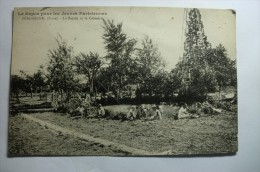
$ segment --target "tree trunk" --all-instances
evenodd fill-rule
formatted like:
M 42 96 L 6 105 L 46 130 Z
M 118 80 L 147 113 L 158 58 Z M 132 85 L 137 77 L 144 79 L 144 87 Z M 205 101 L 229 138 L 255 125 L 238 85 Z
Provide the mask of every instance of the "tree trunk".
M 31 88 L 30 93 L 30 97 L 33 98 L 33 92 Z
M 61 102 L 63 99 L 63 90 L 60 89 L 59 91 L 61 98 Z
M 19 93 L 17 92 L 15 93 L 16 97 L 17 103 L 20 103 L 19 97 Z
M 219 86 L 219 103 L 221 98 L 221 96 L 220 98 L 221 86 Z
M 71 92 L 68 90 L 66 91 L 67 93 L 66 101 L 69 102 L 71 97 Z
M 118 103 L 119 100 L 118 99 L 119 96 L 118 95 L 119 91 L 118 90 L 120 89 L 114 88 L 113 91 L 114 97 L 115 95 L 115 99 Z
M 94 82 L 93 81 L 95 80 L 91 79 L 90 82 L 90 93 L 92 94 L 94 90 Z
M 48 93 L 46 92 L 44 93 L 46 97 L 46 104 L 48 101 Z
M 40 99 L 42 99 L 42 87 L 40 87 Z

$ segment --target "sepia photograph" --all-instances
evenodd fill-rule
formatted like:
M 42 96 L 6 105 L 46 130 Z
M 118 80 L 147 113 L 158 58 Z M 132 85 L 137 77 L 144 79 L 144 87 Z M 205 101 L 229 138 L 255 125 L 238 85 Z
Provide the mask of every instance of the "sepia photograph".
M 236 39 L 236 11 L 231 9 L 210 9 L 159 7 L 29 7 L 27 8 L 15 8 L 13 12 L 13 34 L 9 102 L 8 155 L 12 157 L 23 156 L 178 156 L 234 155 L 238 150 L 237 74 Z

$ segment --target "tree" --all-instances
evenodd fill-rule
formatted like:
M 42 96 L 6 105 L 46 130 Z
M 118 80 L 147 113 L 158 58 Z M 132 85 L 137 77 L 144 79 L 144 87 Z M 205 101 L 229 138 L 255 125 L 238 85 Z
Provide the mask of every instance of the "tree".
M 185 97 L 190 99 L 203 101 L 205 99 L 208 92 L 216 91 L 217 86 L 220 88 L 231 84 L 231 77 L 230 72 L 232 67 L 231 62 L 227 55 L 227 52 L 224 46 L 220 44 L 216 48 L 212 48 L 210 43 L 207 40 L 207 38 L 204 32 L 204 29 L 200 13 L 198 9 L 191 9 L 188 14 L 188 18 L 186 19 L 187 25 L 186 32 L 185 34 L 186 38 L 184 44 L 184 52 L 183 57 L 176 66 L 176 73 L 182 80 L 182 85 L 180 89 L 181 91 L 179 95 L 185 98 Z
M 165 72 L 164 73 L 165 64 L 162 58 L 157 46 L 153 44 L 153 41 L 147 36 L 146 35 L 144 39 L 142 42 L 142 46 L 138 51 L 136 60 L 138 68 L 138 82 L 141 83 L 142 90 L 147 93 L 151 95 L 154 92 L 158 92 L 160 83 L 162 86 L 163 82 L 162 78 L 164 78 Z
M 10 89 L 11 93 L 15 95 L 17 103 L 20 103 L 19 95 L 21 90 L 24 89 L 24 81 L 20 76 L 16 75 L 11 75 L 10 82 Z
M 19 101 L 19 95 L 20 91 L 24 91 L 26 94 L 26 96 L 28 92 L 30 93 L 30 97 L 33 98 L 33 92 L 36 91 L 37 87 L 40 88 L 44 86 L 45 84 L 44 79 L 42 75 L 42 72 L 39 70 L 35 73 L 32 75 L 29 74 L 22 70 L 20 72 L 20 76 L 16 75 L 12 75 L 11 78 L 11 92 L 16 95 L 17 101 L 18 103 Z
M 122 30 L 123 23 L 116 24 L 115 25 L 112 19 L 112 21 L 108 20 L 103 20 L 104 26 L 103 25 L 104 31 L 103 38 L 104 40 L 105 48 L 107 51 L 106 59 L 108 60 L 110 64 L 108 68 L 107 69 L 111 75 L 110 80 L 111 86 L 115 95 L 118 101 L 119 95 L 119 94 L 126 85 L 129 84 L 129 79 L 131 79 L 130 75 L 131 75 L 133 65 L 133 57 L 135 49 L 135 46 L 137 42 L 135 39 L 127 39 L 127 36 Z
M 217 82 L 219 86 L 224 86 L 231 85 L 232 75 L 232 71 L 231 73 L 232 67 L 232 61 L 228 57 L 226 48 L 221 44 L 220 44 L 215 48 L 211 48 L 209 51 L 207 58 L 209 65 L 215 72 Z
M 231 60 L 230 65 L 231 63 L 230 75 L 231 73 L 231 85 L 235 87 L 236 89 L 237 85 L 237 73 L 236 60 L 231 61 L 233 60 Z
M 33 98 L 34 83 L 33 76 L 29 74 L 22 70 L 20 72 L 21 76 L 23 79 L 23 89 L 26 93 L 26 96 L 28 91 L 30 93 L 30 97 Z
M 176 71 L 176 68 L 174 69 L 169 73 L 168 72 L 165 79 L 164 88 L 165 91 L 164 92 L 167 98 L 168 97 L 173 97 L 173 94 L 178 92 L 181 87 L 181 79 L 178 75 Z
M 60 36 L 56 38 L 56 40 L 58 47 L 54 48 L 53 50 L 49 50 L 48 57 L 49 55 L 49 61 L 47 65 L 47 79 L 49 84 L 53 90 L 58 91 L 62 98 L 65 94 L 66 96 L 66 101 L 69 101 L 71 96 L 72 91 L 77 87 L 78 81 L 75 76 L 76 73 L 72 61 L 73 63 L 73 47 L 67 45 L 66 41 L 63 40 L 61 36 Z
M 203 100 L 206 96 L 207 92 L 215 88 L 215 81 L 214 72 L 211 68 L 206 57 L 209 49 L 211 48 L 211 44 L 207 40 L 207 38 L 204 32 L 204 27 L 202 22 L 200 13 L 198 9 L 192 9 L 187 12 L 186 25 L 185 36 L 186 38 L 184 44 L 184 51 L 183 56 L 176 66 L 176 73 L 181 79 L 182 84 L 180 89 L 179 96 L 185 97 L 189 97 L 189 99 L 199 100 Z
M 37 72 L 33 74 L 32 79 L 34 84 L 33 84 L 36 89 L 40 89 L 41 94 L 42 92 L 42 90 L 45 85 L 45 79 L 42 71 L 40 70 L 37 71 Z
M 106 93 L 104 92 L 109 92 L 111 88 L 111 79 L 110 79 L 112 76 L 111 71 L 106 68 L 101 68 L 99 73 L 97 74 L 96 81 L 97 81 L 96 84 L 96 88 L 101 92 Z
M 83 74 L 88 80 L 89 85 L 90 89 L 90 93 L 92 94 L 94 90 L 94 81 L 99 71 L 102 64 L 101 59 L 97 53 L 93 53 L 91 52 L 88 54 L 80 53 L 80 55 L 76 56 L 75 65 L 76 65 L 76 69 L 79 74 Z

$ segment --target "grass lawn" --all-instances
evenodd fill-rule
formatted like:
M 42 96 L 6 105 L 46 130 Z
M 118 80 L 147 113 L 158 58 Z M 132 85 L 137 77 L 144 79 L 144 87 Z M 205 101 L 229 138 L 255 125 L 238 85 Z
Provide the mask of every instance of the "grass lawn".
M 218 115 L 202 117 L 195 119 L 188 119 L 174 120 L 173 116 L 180 107 L 164 106 L 164 117 L 162 120 L 150 121 L 139 120 L 129 121 L 125 121 L 101 119 L 92 118 L 72 119 L 68 116 L 64 114 L 48 112 L 42 113 L 35 113 L 30 115 L 63 127 L 70 128 L 79 132 L 87 134 L 91 136 L 108 140 L 117 143 L 123 144 L 131 147 L 153 152 L 171 151 L 175 155 L 224 153 L 232 152 L 233 153 L 237 151 L 237 112 L 224 112 Z M 31 127 L 28 121 L 21 120 L 19 115 L 10 118 L 9 143 L 9 153 L 13 154 L 42 155 L 55 154 L 60 155 L 64 154 L 87 155 L 97 154 L 116 155 L 121 155 L 122 153 L 114 151 L 108 148 L 104 148 L 87 146 L 85 148 L 79 145 L 75 147 L 67 145 L 68 138 L 61 137 L 56 137 L 50 133 L 47 129 L 39 127 Z M 127 111 L 131 105 L 116 105 L 104 107 L 116 111 Z M 39 137 L 30 136 L 30 133 L 39 133 Z M 62 145 L 53 151 L 50 151 L 57 144 Z M 72 141 L 78 142 L 77 138 L 69 138 Z M 44 145 L 44 151 L 38 148 Z M 14 135 L 20 139 L 18 141 Z M 14 149 L 15 145 L 18 149 Z M 21 145 L 18 143 L 24 143 Z

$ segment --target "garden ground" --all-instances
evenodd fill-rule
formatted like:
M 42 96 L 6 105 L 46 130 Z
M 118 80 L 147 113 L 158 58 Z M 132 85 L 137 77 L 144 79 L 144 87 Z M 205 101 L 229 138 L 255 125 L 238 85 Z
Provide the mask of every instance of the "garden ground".
M 169 152 L 173 155 L 202 154 L 225 153 L 235 153 L 237 150 L 237 119 L 236 106 L 234 112 L 226 111 L 221 114 L 210 116 L 201 117 L 196 119 L 186 119 L 174 120 L 173 115 L 179 107 L 165 106 L 165 114 L 163 120 L 149 121 L 139 120 L 129 121 L 125 121 L 91 118 L 85 118 L 73 119 L 66 114 L 50 112 L 28 114 L 33 117 L 67 129 L 88 135 L 94 138 L 99 138 L 138 149 L 150 152 Z M 129 154 L 101 144 L 97 144 L 90 141 L 83 141 L 76 137 L 58 132 L 54 131 L 46 126 L 42 126 L 19 115 L 9 117 L 9 155 L 18 156 L 43 155 L 114 155 L 119 156 Z M 116 110 L 120 106 L 130 106 L 128 105 L 116 105 L 112 108 Z

